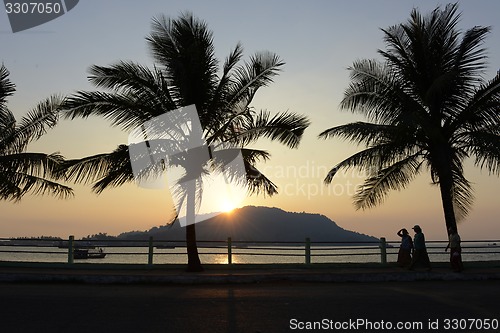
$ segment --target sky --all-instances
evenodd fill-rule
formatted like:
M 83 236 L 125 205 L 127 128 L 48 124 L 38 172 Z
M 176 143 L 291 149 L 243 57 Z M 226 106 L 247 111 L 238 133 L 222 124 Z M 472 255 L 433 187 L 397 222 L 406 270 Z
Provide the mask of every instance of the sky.
M 324 214 L 345 229 L 394 240 L 399 229 L 419 224 L 429 240 L 445 240 L 446 232 L 438 187 L 431 185 L 430 174 L 423 173 L 403 191 L 391 192 L 383 204 L 368 210 L 356 210 L 352 203 L 352 196 L 357 185 L 363 181 L 364 175 L 355 170 L 338 174 L 331 185 L 325 186 L 322 180 L 330 168 L 361 148 L 340 140 L 318 140 L 318 134 L 327 128 L 364 119 L 339 109 L 339 103 L 349 83 L 348 67 L 357 59 L 378 58 L 377 49 L 384 49 L 382 28 L 405 22 L 415 6 L 425 13 L 448 2 L 395 0 L 277 1 L 181 1 L 81 0 L 75 8 L 57 19 L 23 32 L 12 33 L 6 12 L 0 11 L 0 60 L 9 70 L 17 91 L 8 101 L 8 107 L 19 120 L 38 102 L 53 94 L 67 95 L 79 90 L 95 90 L 87 81 L 88 69 L 91 65 L 109 65 L 121 60 L 130 60 L 148 66 L 154 65 L 144 38 L 150 33 L 152 18 L 161 14 L 174 18 L 187 10 L 205 21 L 213 32 L 216 55 L 221 61 L 239 41 L 244 45 L 246 59 L 257 51 L 267 50 L 278 54 L 286 63 L 281 73 L 270 86 L 260 90 L 253 103 L 255 110 L 266 109 L 272 112 L 289 111 L 306 115 L 312 121 L 298 149 L 290 149 L 261 139 L 255 146 L 271 153 L 271 160 L 258 166 L 279 187 L 279 194 L 272 197 L 252 196 L 246 198 L 236 206 L 252 205 L 277 207 L 289 211 Z M 105 191 L 99 196 L 91 192 L 90 186 L 70 184 L 76 192 L 74 198 L 63 200 L 47 196 L 25 196 L 20 203 L 0 201 L 0 237 L 53 235 L 66 238 L 70 235 L 80 237 L 101 232 L 113 235 L 132 230 L 144 230 L 170 222 L 172 207 L 168 189 L 150 190 L 131 184 Z M 105 119 L 91 118 L 84 120 L 62 120 L 58 126 L 38 141 L 30 145 L 29 150 L 48 153 L 59 152 L 67 158 L 77 158 L 110 151 L 122 143 L 127 143 L 128 133 L 112 127 Z M 475 202 L 469 215 L 458 225 L 462 239 L 500 239 L 498 187 L 500 179 L 474 167 L 472 161 L 467 161 L 464 174 L 474 184 Z M 493 27 L 484 45 L 488 48 L 489 66 L 484 78 L 493 78 L 500 66 L 500 25 L 498 19 L 500 2 L 496 0 L 460 0 L 461 20 L 459 26 L 462 31 L 477 25 Z

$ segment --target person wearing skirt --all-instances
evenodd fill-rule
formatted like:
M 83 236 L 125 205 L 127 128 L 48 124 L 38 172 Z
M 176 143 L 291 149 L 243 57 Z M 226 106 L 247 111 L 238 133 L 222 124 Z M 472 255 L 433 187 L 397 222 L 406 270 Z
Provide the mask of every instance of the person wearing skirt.
M 398 254 L 398 257 L 397 262 L 400 267 L 406 267 L 410 265 L 412 259 L 411 256 L 413 249 L 413 243 L 412 239 L 407 230 L 403 228 L 397 232 L 397 235 L 401 237 L 401 242 Z
M 455 228 L 450 227 L 448 230 L 449 236 L 449 242 L 445 250 L 446 251 L 450 248 L 450 262 L 452 270 L 456 272 L 461 272 L 463 269 L 463 265 L 461 255 L 461 240 Z

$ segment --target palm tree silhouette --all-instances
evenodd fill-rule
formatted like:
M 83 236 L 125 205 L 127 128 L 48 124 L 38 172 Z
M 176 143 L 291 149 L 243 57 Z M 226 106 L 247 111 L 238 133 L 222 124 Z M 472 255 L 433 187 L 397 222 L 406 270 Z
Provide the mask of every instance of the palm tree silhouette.
M 393 26 L 383 31 L 387 50 L 378 50 L 385 62 L 373 60 L 358 60 L 350 67 L 351 81 L 341 102 L 341 108 L 365 115 L 371 122 L 357 122 L 331 128 L 321 133 L 320 138 L 340 137 L 368 147 L 336 165 L 325 178 L 325 183 L 330 183 L 337 170 L 354 167 L 369 171 L 369 176 L 355 194 L 354 203 L 357 208 L 369 208 L 381 203 L 390 190 L 402 190 L 424 168 L 430 171 L 432 182 L 439 185 L 447 229 L 456 226 L 458 220 L 464 217 L 470 209 L 473 199 L 471 184 L 464 176 L 463 163 L 466 158 L 474 157 L 476 166 L 498 176 L 500 171 L 500 76 L 486 82 L 482 77 L 486 64 L 486 53 L 482 43 L 491 28 L 476 26 L 461 35 L 456 27 L 460 17 L 457 4 L 449 4 L 443 10 L 439 7 L 424 17 L 414 8 L 408 22 Z
M 270 195 L 277 193 L 276 185 L 255 167 L 256 162 L 267 160 L 270 156 L 267 151 L 245 147 L 263 137 L 279 142 L 291 148 L 297 147 L 304 131 L 310 123 L 306 117 L 288 112 L 279 113 L 273 116 L 267 111 L 256 112 L 250 105 L 258 89 L 271 83 L 284 64 L 278 56 L 269 52 L 256 53 L 246 62 L 239 64 L 243 54 L 242 46 L 238 44 L 224 61 L 221 74 L 214 52 L 212 33 L 204 22 L 196 18 L 190 13 L 185 13 L 175 20 L 162 16 L 152 19 L 152 33 L 146 38 L 156 64 L 152 69 L 135 63 L 122 61 L 108 67 L 92 65 L 89 80 L 97 87 L 108 91 L 79 92 L 67 99 L 65 116 L 69 118 L 86 117 L 94 115 L 103 117 L 125 130 L 139 128 L 146 122 L 178 108 L 192 105 L 196 108 L 207 145 L 230 144 L 241 149 L 247 175 L 245 183 L 250 193 Z M 98 193 L 109 187 L 119 186 L 134 179 L 129 156 L 130 146 L 120 145 L 115 151 L 72 161 L 67 164 L 68 176 L 76 181 L 94 182 L 93 189 Z M 189 271 L 198 271 L 202 269 L 197 250 L 195 224 L 189 224 L 186 228 L 186 239 Z M 188 194 L 187 209 L 194 209 L 196 198 Z M 199 183 L 190 183 L 190 194 L 199 187 Z M 190 211 L 187 216 L 192 217 L 194 212 Z
M 18 122 L 6 105 L 7 97 L 12 96 L 15 91 L 15 86 L 9 79 L 9 72 L 2 63 L 0 70 L 0 200 L 6 200 L 19 201 L 26 193 L 37 194 L 51 194 L 63 198 L 73 195 L 72 189 L 56 182 L 57 178 L 61 177 L 60 168 L 64 160 L 62 156 L 56 153 L 50 154 L 25 152 L 29 143 L 41 137 L 50 128 L 56 125 L 58 118 L 58 106 L 62 101 L 61 97 L 53 96 L 40 103 Z

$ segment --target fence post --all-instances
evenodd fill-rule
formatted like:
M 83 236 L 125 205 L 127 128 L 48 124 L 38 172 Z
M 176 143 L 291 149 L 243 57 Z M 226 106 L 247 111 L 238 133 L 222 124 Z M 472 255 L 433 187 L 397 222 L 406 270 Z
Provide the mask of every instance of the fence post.
M 70 237 L 69 235 L 68 246 L 68 264 L 73 264 L 74 262 L 74 237 L 72 234 Z
M 311 243 L 310 238 L 306 238 L 305 249 L 305 264 L 307 265 L 311 264 Z
M 148 266 L 152 266 L 153 264 L 153 258 L 154 250 L 153 241 L 153 237 L 151 236 L 150 235 L 149 240 L 148 249 L 149 247 L 148 254 Z
M 231 265 L 232 263 L 232 241 L 231 237 L 228 237 L 227 241 L 228 259 L 228 264 Z
M 381 259 L 381 263 L 383 264 L 387 264 L 387 246 L 386 239 L 387 238 L 384 237 L 380 238 L 380 243 Z

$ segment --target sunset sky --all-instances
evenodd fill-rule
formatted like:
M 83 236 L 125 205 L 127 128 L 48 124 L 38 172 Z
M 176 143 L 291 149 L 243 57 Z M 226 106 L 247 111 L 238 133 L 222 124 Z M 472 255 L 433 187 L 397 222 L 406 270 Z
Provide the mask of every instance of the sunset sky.
M 347 67 L 359 58 L 378 58 L 377 49 L 384 48 L 381 29 L 406 21 L 415 6 L 425 13 L 446 2 L 438 1 L 377 0 L 323 1 L 180 1 L 82 0 L 75 8 L 60 18 L 24 32 L 12 33 L 6 12 L 0 12 L 0 59 L 11 73 L 10 78 L 17 88 L 15 95 L 8 100 L 8 106 L 19 119 L 38 102 L 54 93 L 69 94 L 77 90 L 95 90 L 87 81 L 87 71 L 90 65 L 109 65 L 120 60 L 130 60 L 148 66 L 154 65 L 144 39 L 150 32 L 151 18 L 162 13 L 175 19 L 181 12 L 190 11 L 207 22 L 213 32 L 217 57 L 222 61 L 238 41 L 244 45 L 246 59 L 256 51 L 267 50 L 277 53 L 286 63 L 282 72 L 270 86 L 259 91 L 253 104 L 256 110 L 265 109 L 274 112 L 287 110 L 307 115 L 312 122 L 298 149 L 291 150 L 265 140 L 260 141 L 254 146 L 270 151 L 272 159 L 260 166 L 261 170 L 279 186 L 280 193 L 272 198 L 260 196 L 249 197 L 237 205 L 273 206 L 289 211 L 325 214 L 343 228 L 390 239 L 397 239 L 396 232 L 402 227 L 410 228 L 415 224 L 421 225 L 427 239 L 434 240 L 445 239 L 446 232 L 438 188 L 430 184 L 430 175 L 424 172 L 404 191 L 391 193 L 383 205 L 366 211 L 356 211 L 352 203 L 352 195 L 364 176 L 356 171 L 341 172 L 330 186 L 323 185 L 323 179 L 330 168 L 360 148 L 339 140 L 318 140 L 318 134 L 327 128 L 363 119 L 339 110 L 339 103 L 349 82 Z M 26 195 L 20 203 L 0 201 L 0 237 L 51 235 L 65 237 L 72 235 L 79 237 L 101 232 L 113 235 L 126 231 L 148 229 L 170 221 L 172 210 L 168 190 L 146 190 L 130 184 L 119 188 L 107 190 L 98 196 L 91 192 L 90 186 L 74 185 L 75 197 L 67 200 Z M 128 133 L 111 127 L 108 121 L 98 118 L 63 120 L 43 138 L 29 147 L 30 151 L 59 152 L 67 158 L 76 158 L 109 151 L 127 141 Z M 466 163 L 465 175 L 474 185 L 476 198 L 470 215 L 458 226 L 462 239 L 500 239 L 500 202 L 498 194 L 500 179 L 475 168 L 472 159 Z M 496 0 L 460 0 L 461 19 L 460 28 L 464 30 L 477 25 L 493 27 L 485 44 L 489 52 L 489 69 L 483 74 L 486 79 L 493 78 L 500 66 L 500 2 Z

